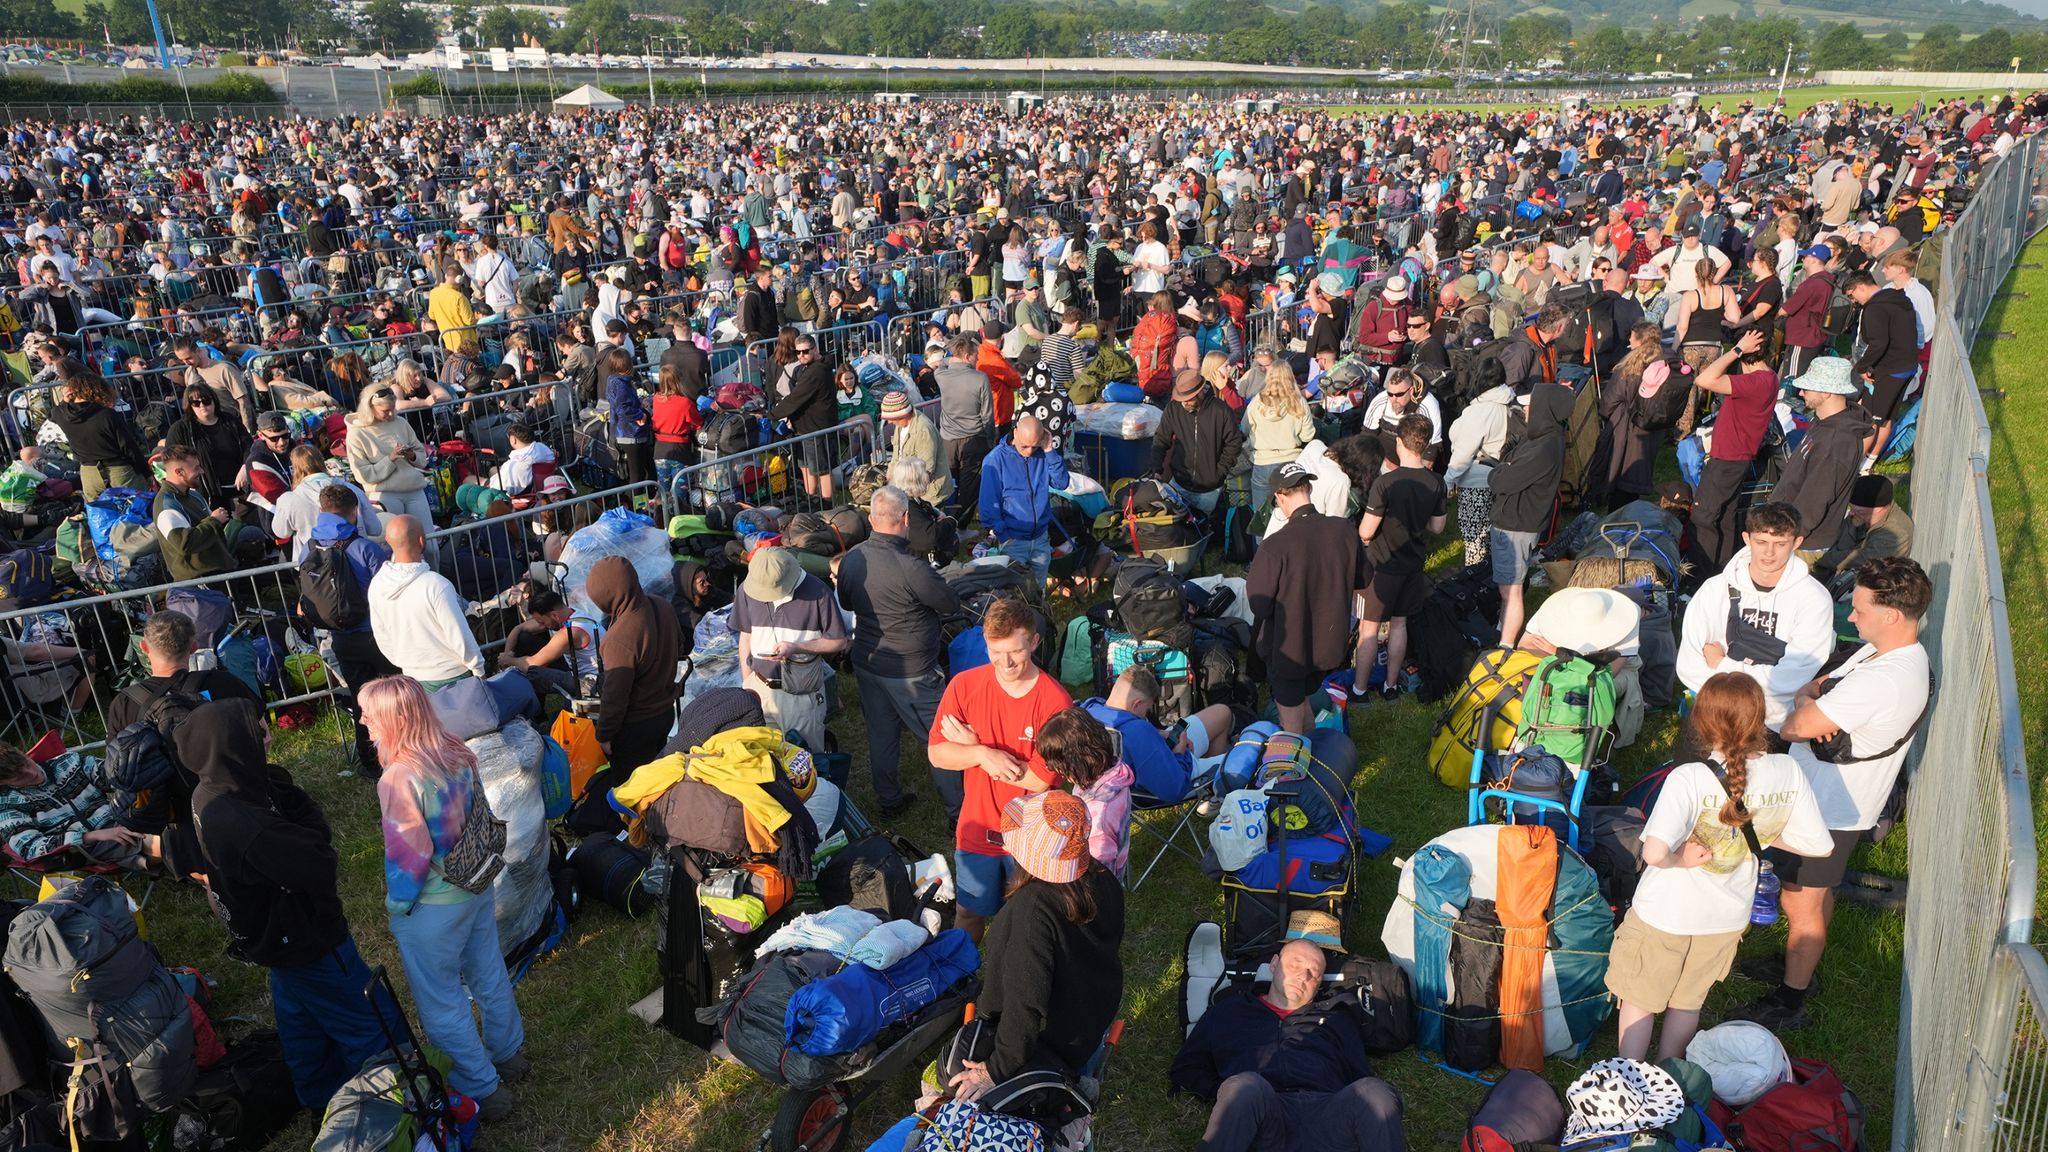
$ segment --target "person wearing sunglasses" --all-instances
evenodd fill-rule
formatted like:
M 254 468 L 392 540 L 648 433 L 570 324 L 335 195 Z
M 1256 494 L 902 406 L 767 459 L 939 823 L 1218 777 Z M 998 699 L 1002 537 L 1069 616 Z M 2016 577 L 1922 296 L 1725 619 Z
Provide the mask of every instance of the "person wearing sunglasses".
M 165 434 L 166 445 L 190 447 L 198 452 L 201 462 L 200 489 L 211 506 L 223 508 L 234 494 L 237 478 L 251 445 L 250 432 L 235 413 L 225 409 L 215 391 L 204 384 L 194 383 L 187 386 L 182 397 L 184 414 L 170 425 Z
M 276 508 L 276 500 L 291 488 L 292 482 L 290 455 L 295 442 L 289 417 L 284 412 L 270 411 L 258 416 L 256 437 L 248 447 L 238 480 L 244 503 L 244 518 L 261 527 L 269 524 Z
M 798 438 L 797 459 L 806 493 L 829 501 L 833 494 L 831 437 L 811 434 L 827 432 L 837 421 L 836 393 L 831 372 L 812 337 L 800 335 L 795 342 L 796 361 L 782 393 L 775 400 L 768 415 L 774 420 L 788 422 L 790 438 Z

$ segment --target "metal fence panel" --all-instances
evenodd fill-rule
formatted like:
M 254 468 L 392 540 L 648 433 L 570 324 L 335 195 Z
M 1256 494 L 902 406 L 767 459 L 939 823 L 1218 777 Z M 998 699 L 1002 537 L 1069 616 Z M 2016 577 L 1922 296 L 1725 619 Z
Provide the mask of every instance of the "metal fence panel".
M 1987 481 L 1991 432 L 1968 356 L 1991 301 L 2035 224 L 2034 192 L 2044 178 L 2041 140 L 2032 137 L 1984 173 L 1970 207 L 1947 234 L 1942 247 L 1939 307 L 1919 422 L 1911 495 L 1921 526 L 1913 549 L 1937 589 L 1924 637 L 1935 666 L 1937 692 L 1910 768 L 1916 772 L 1908 816 L 1911 844 L 1893 1149 L 1951 1152 L 2042 1148 L 2048 1096 L 2040 1014 L 2048 988 L 2048 971 L 2026 943 L 2032 929 L 2038 864 L 2003 576 Z

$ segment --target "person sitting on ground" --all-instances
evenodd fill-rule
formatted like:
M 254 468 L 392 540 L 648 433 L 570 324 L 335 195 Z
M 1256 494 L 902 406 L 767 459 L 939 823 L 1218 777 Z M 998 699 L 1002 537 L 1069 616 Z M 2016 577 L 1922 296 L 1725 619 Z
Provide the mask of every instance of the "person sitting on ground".
M 81 756 L 62 757 L 56 775 L 13 746 L 0 745 L 0 842 L 13 859 L 34 863 L 66 850 L 77 850 L 92 864 L 129 861 L 156 839 L 120 825 L 121 814 L 101 786 L 96 760 Z
M 1088 854 L 1090 823 L 1085 803 L 1067 792 L 1051 791 L 1013 797 L 1002 807 L 998 832 L 1015 866 L 1005 901 L 988 926 L 981 990 L 973 1016 L 940 1059 L 939 1073 L 956 1099 L 974 1101 L 1025 1072 L 1054 1072 L 1070 1086 L 1101 1045 L 1119 1007 L 1124 984 L 1120 948 L 1124 932 L 1125 898 L 1122 884 Z M 1072 1091 L 1045 1089 L 1024 1094 L 1003 1109 L 1056 1130 L 1075 1118 Z
M 503 462 L 490 475 L 486 486 L 505 492 L 509 496 L 517 497 L 526 495 L 535 488 L 541 478 L 556 468 L 556 456 L 549 446 L 536 440 L 531 429 L 523 424 L 513 424 L 506 430 L 510 451 Z
M 373 576 L 366 591 L 372 630 L 386 659 L 399 671 L 422 682 L 431 692 L 468 676 L 486 677 L 488 669 L 467 619 L 465 603 L 451 582 L 426 563 L 426 541 L 423 523 L 408 514 L 388 518 L 384 537 L 392 557 Z
M 497 662 L 500 668 L 523 671 L 543 699 L 550 690 L 570 701 L 595 695 L 599 673 L 597 651 L 604 631 L 600 621 L 574 611 L 560 592 L 529 582 L 524 601 L 526 619 L 512 629 Z
M 1310 505 L 1311 472 L 1292 462 L 1277 471 L 1272 482 L 1276 512 L 1288 517 L 1285 525 L 1261 544 L 1247 573 L 1247 600 L 1253 616 L 1253 647 L 1268 670 L 1273 702 L 1283 729 L 1306 737 L 1313 721 L 1310 697 L 1321 689 L 1324 679 L 1352 654 L 1351 604 L 1355 590 L 1367 582 L 1369 569 L 1364 546 L 1352 521 L 1322 514 Z
M 1813 416 L 1802 441 L 1786 463 L 1770 497 L 1773 501 L 1790 505 L 1798 512 L 1802 538 L 1818 543 L 1833 539 L 1842 523 L 1863 454 L 1863 445 L 1874 425 L 1855 399 L 1861 390 L 1851 377 L 1849 361 L 1838 357 L 1815 357 L 1805 374 L 1786 383 L 1795 388 Z
M 926 462 L 919 457 L 899 455 L 889 463 L 888 483 L 905 494 L 906 506 L 904 536 L 911 554 L 940 565 L 951 562 L 959 553 L 959 528 L 954 518 L 942 511 L 939 504 L 916 497 L 914 493 L 930 490 L 930 473 Z
M 1901 770 L 1932 693 L 1929 654 L 1919 638 L 1920 626 L 1933 598 L 1933 586 L 1918 563 L 1906 557 L 1873 558 L 1857 568 L 1851 620 L 1864 643 L 1839 669 L 1802 685 L 1779 732 L 1811 785 L 1834 848 L 1821 857 L 1771 856 L 1782 885 L 1781 906 L 1789 927 L 1781 974 L 1766 966 L 1752 975 L 1780 982 L 1772 992 L 1733 1013 L 1777 1032 L 1805 1027 L 1807 1002 L 1817 991 L 1817 967 L 1824 953 L 1838 886 L 1847 874 L 1849 859 L 1867 831 L 1899 818 L 1906 803 Z
M 928 757 L 942 794 L 957 788 L 958 801 L 947 797 L 948 807 L 960 810 L 955 839 L 956 923 L 979 942 L 989 920 L 1000 908 L 1016 869 L 999 826 L 1003 807 L 1013 798 L 1059 786 L 1060 778 L 1046 767 L 1033 738 L 1047 720 L 1073 703 L 1066 690 L 1034 663 L 1039 627 L 1038 613 L 1021 600 L 1003 597 L 990 606 L 982 619 L 989 663 L 955 675 L 944 689 L 928 739 Z
M 1401 1100 L 1391 1085 L 1373 1074 L 1365 1043 L 1364 1025 L 1355 996 L 1324 997 L 1322 983 L 1327 960 L 1321 948 L 1304 939 L 1287 942 L 1271 960 L 1271 986 L 1261 993 L 1248 989 L 1221 997 L 1204 1012 L 1174 1058 L 1169 1074 L 1171 1089 L 1213 1103 L 1199 1152 L 1274 1152 L 1311 1148 L 1332 1152 L 1405 1152 Z
M 1090 699 L 1082 705 L 1096 719 L 1119 735 L 1122 760 L 1132 768 L 1136 785 L 1157 801 L 1172 803 L 1186 796 L 1193 782 L 1215 772 L 1232 734 L 1233 717 L 1228 705 L 1212 705 L 1162 731 L 1149 719 L 1162 694 L 1157 677 L 1149 668 L 1134 664 L 1118 675 L 1107 699 Z
M 1696 1031 L 1707 994 L 1728 974 L 1749 923 L 1763 848 L 1804 857 L 1824 856 L 1831 847 L 1813 790 L 1792 756 L 1767 752 L 1770 734 L 1764 723 L 1764 692 L 1753 679 L 1731 671 L 1712 676 L 1701 688 L 1688 720 L 1691 745 L 1704 759 L 1674 766 L 1666 777 L 1641 834 L 1643 873 L 1632 904 L 1613 941 L 1605 985 L 1620 1000 L 1618 1056 L 1645 1061 L 1658 1015 L 1664 1017 L 1658 1059 L 1681 1058 Z
M 1794 694 L 1820 670 L 1834 648 L 1834 617 L 1830 596 L 1795 553 L 1804 539 L 1799 534 L 1798 514 L 1787 504 L 1767 503 L 1752 507 L 1742 537 L 1744 545 L 1721 572 L 1708 576 L 1686 608 L 1676 664 L 1679 680 L 1695 693 L 1716 672 L 1739 671 L 1757 681 L 1766 693 L 1766 722 L 1775 732 L 1792 707 Z
M 267 738 L 257 707 L 243 699 L 208 703 L 192 713 L 174 741 L 179 758 L 199 776 L 192 802 L 204 881 L 227 930 L 229 955 L 269 969 L 269 992 L 279 1039 L 299 1103 L 318 1113 L 337 1089 L 389 1044 L 379 1018 L 396 1020 L 399 1007 L 379 989 L 377 1007 L 365 995 L 373 980 L 353 941 L 338 889 L 339 865 L 328 820 L 319 805 L 266 757 Z
M 1866 562 L 1879 558 L 1911 555 L 1915 524 L 1905 509 L 1894 504 L 1894 482 L 1890 476 L 1872 475 L 1858 477 L 1851 487 L 1845 516 L 1832 545 L 1812 565 L 1814 576 L 1828 584 L 1837 601 L 1851 598 L 1857 570 Z
M 162 541 L 161 547 L 166 574 L 174 581 L 196 580 L 237 571 L 243 523 L 232 519 L 225 508 L 211 508 L 201 490 L 203 464 L 199 453 L 188 446 L 171 446 L 160 455 L 165 474 L 152 503 L 152 521 Z

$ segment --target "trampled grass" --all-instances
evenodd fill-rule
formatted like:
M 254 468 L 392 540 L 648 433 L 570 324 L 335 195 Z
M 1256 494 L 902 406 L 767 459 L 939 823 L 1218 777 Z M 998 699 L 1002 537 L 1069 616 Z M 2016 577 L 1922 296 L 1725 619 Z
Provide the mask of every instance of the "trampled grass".
M 735 1152 L 753 1148 L 780 1100 L 779 1090 L 738 1066 L 713 1064 L 702 1052 L 629 1016 L 627 1007 L 657 986 L 652 916 L 636 921 L 601 905 L 584 911 L 562 946 L 539 962 L 517 991 L 537 1072 L 524 1086 L 518 1119 L 487 1134 L 492 1152 L 617 1148 Z M 1100 1116 L 1100 1148 L 1117 1152 L 1192 1148 L 1206 1115 L 1195 1102 L 1166 1092 L 1166 1073 L 1178 1041 L 1177 987 L 1184 941 L 1193 923 L 1221 916 L 1219 889 L 1188 862 L 1171 855 L 1130 902 L 1125 947 L 1127 1033 L 1111 1067 Z M 1812 1028 L 1786 1039 L 1793 1054 L 1829 1060 L 1862 1097 L 1870 1113 L 1870 1147 L 1888 1143 L 1903 923 L 1897 915 L 1844 904 L 1824 969 L 1831 990 L 1814 1004 Z M 1395 861 L 1464 820 L 1464 795 L 1439 785 L 1421 763 L 1434 712 L 1407 701 L 1363 710 L 1352 724 L 1363 761 L 1354 792 L 1362 822 L 1394 839 L 1391 853 L 1361 863 L 1347 942 L 1355 951 L 1380 956 L 1379 929 L 1395 893 Z M 324 723 L 279 739 L 278 753 L 326 807 L 339 839 L 348 911 L 359 944 L 369 961 L 399 967 L 382 909 L 381 843 L 372 784 L 339 773 L 333 727 Z M 263 973 L 222 955 L 220 931 L 196 891 L 159 885 L 149 907 L 151 933 L 171 962 L 198 965 L 220 980 L 219 1011 L 253 1021 L 268 1020 Z M 1411 1147 L 1454 1146 L 1485 1085 L 1429 1065 L 1410 1051 L 1376 1062 L 1404 1099 Z M 907 1109 L 916 1089 L 909 1077 L 884 1087 L 857 1115 L 850 1148 L 861 1149 Z M 1617 756 L 1624 779 L 1632 779 L 1668 754 L 1676 729 L 1669 715 L 1651 717 L 1638 744 Z M 833 721 L 841 744 L 856 755 L 851 795 L 872 812 L 860 716 L 850 709 Z M 928 786 L 925 801 L 895 827 L 927 850 L 944 848 Z M 1613 1052 L 1611 1024 L 1580 1060 L 1552 1059 L 1547 1076 L 1563 1087 L 1590 1061 Z M 1736 976 L 1717 989 L 1707 1019 L 1765 989 Z M 1858 865 L 1889 874 L 1903 873 L 1904 841 L 1901 834 Z M 274 1149 L 305 1148 L 315 1127 L 309 1117 L 273 1141 Z M 1783 942 L 1776 928 L 1745 941 L 1744 955 L 1771 955 Z M 906 750 L 906 780 L 924 774 L 922 748 Z M 1437 566 L 1456 563 L 1454 541 L 1437 551 Z

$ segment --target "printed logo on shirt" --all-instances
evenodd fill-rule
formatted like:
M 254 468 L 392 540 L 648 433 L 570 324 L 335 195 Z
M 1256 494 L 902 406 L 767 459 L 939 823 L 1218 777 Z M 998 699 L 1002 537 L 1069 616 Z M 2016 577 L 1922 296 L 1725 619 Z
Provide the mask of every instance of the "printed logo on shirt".
M 1741 619 L 1748 624 L 1773 635 L 1779 618 L 1779 613 L 1761 608 L 1743 607 L 1740 613 Z

